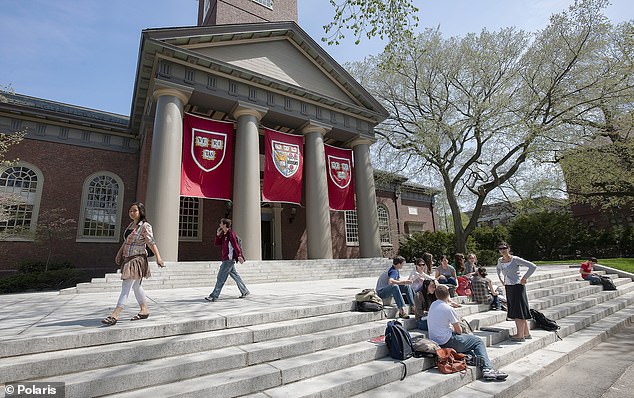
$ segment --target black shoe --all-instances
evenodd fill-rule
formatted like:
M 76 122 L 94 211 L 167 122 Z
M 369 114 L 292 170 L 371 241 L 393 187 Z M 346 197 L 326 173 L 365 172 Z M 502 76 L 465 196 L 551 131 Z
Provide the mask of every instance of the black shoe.
M 215 302 L 219 299 L 218 298 L 210 296 L 208 296 L 204 298 L 207 301 L 211 302 Z
M 245 298 L 249 295 L 250 295 L 250 293 L 248 290 L 247 292 L 240 295 L 239 297 L 240 299 Z

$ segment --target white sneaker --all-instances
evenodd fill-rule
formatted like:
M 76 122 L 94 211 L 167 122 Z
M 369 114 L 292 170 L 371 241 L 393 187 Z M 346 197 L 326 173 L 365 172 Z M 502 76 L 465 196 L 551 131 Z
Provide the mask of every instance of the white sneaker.
M 483 378 L 486 380 L 505 380 L 508 376 L 508 374 L 504 372 L 490 368 L 486 369 L 483 369 Z

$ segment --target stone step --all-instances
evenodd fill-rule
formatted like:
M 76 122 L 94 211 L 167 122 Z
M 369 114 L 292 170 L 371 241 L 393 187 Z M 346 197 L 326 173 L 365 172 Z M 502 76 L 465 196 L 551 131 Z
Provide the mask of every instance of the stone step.
M 315 367 L 313 363 L 305 358 L 298 359 L 293 355 L 288 355 L 292 357 L 287 360 L 287 365 L 293 368 L 296 373 L 300 373 L 304 372 L 315 373 L 324 372 L 324 370 L 315 369 Z M 163 386 L 157 386 L 124 394 L 121 396 L 140 396 L 154 394 L 163 395 L 163 394 L 173 390 L 173 383 L 166 387 L 167 390 L 163 390 Z M 185 383 L 186 385 L 181 386 L 183 391 L 196 391 L 191 394 L 205 394 L 209 391 L 213 391 L 214 394 L 218 394 L 218 392 L 221 387 L 217 387 L 217 389 L 211 390 L 204 389 L 200 391 L 193 389 L 190 384 L 196 384 L 201 383 L 211 376 L 202 376 L 202 378 L 197 378 L 176 383 L 179 384 Z M 425 369 L 431 365 L 430 361 L 425 365 L 425 360 L 421 359 L 415 361 L 418 365 L 411 365 L 415 367 L 419 366 L 421 368 L 418 371 Z M 380 333 L 384 327 L 384 322 L 379 322 L 378 330 L 374 330 L 375 333 Z M 499 340 L 505 339 L 500 334 L 494 333 L 489 333 Z M 397 371 L 390 367 L 385 371 L 389 374 L 393 374 Z M 233 373 L 230 374 L 225 371 L 225 375 L 231 379 L 234 378 Z M 279 346 L 272 352 L 280 352 Z M 322 376 L 326 378 L 334 376 L 327 374 Z M 323 354 L 332 359 L 334 355 Z M 377 379 L 376 374 L 373 375 L 376 376 L 372 378 L 374 383 Z M 320 391 L 320 393 L 328 394 L 329 391 Z M 495 344 L 500 342 L 489 338 Z M 341 360 L 342 363 L 350 363 L 345 360 Z M 306 366 L 302 367 L 301 363 L 309 364 Z M 287 396 L 288 391 L 280 395 Z M 305 391 L 304 387 L 300 387 L 301 391 Z M 385 358 L 379 361 L 381 362 L 385 362 Z M 275 366 L 271 361 L 269 364 Z M 345 370 L 341 370 L 338 372 L 345 372 Z M 368 382 L 363 384 L 367 386 Z M 93 377 L 93 379 L 98 378 L 99 377 Z M 286 388 L 283 386 L 279 388 Z M 289 396 L 296 396 L 292 394 Z M 341 348 L 345 351 L 344 347 Z M 266 392 L 270 395 L 269 391 Z M 300 363 L 298 365 L 296 361 Z M 179 374 L 181 373 L 179 368 Z M 281 380 L 284 380 L 283 376 Z M 298 382 L 302 383 L 303 381 Z
M 472 389 L 461 389 L 469 383 L 480 385 L 482 390 L 487 388 L 503 390 L 515 383 L 514 376 L 521 372 L 512 372 L 506 382 L 488 382 L 476 379 L 481 375 L 474 368 L 470 368 L 466 374 L 462 375 L 458 374 L 446 375 L 439 373 L 435 368 L 430 368 L 418 374 L 413 374 L 403 382 L 395 381 L 372 390 L 363 392 L 362 397 L 382 397 L 387 395 L 395 397 L 438 397 L 446 394 L 453 398 L 469 396 L 479 397 L 478 393 L 470 395 Z M 562 319 L 558 322 L 562 327 L 558 333 L 563 339 L 564 345 L 574 346 L 568 342 L 567 336 L 580 333 L 570 339 L 574 341 L 577 336 L 594 333 L 598 336 L 602 335 L 634 320 L 634 288 L 629 288 L 629 292 L 620 296 L 609 298 L 601 304 L 578 312 Z M 542 353 L 558 340 L 554 333 L 534 329 L 530 331 L 534 338 L 523 343 L 512 342 L 507 339 L 498 344 L 487 347 L 488 354 L 494 366 L 506 371 L 514 368 L 514 363 L 531 356 L 537 360 L 532 365 L 543 370 Z M 499 397 L 514 396 L 502 393 L 493 395 Z M 521 390 L 528 385 L 523 384 Z
M 25 380 L 37 377 L 46 377 L 130 363 L 175 356 L 289 337 L 349 326 L 383 319 L 383 313 L 336 312 L 331 314 L 244 327 L 141 340 L 27 355 L 5 358 L 0 364 L 0 382 Z

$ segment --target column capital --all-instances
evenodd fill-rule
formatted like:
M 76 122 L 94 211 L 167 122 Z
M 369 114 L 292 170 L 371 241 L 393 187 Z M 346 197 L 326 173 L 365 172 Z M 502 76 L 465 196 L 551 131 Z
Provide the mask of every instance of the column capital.
M 259 122 L 265 115 L 268 111 L 268 108 L 263 107 L 252 104 L 246 103 L 239 100 L 236 105 L 230 113 L 237 120 L 241 116 L 246 115 L 250 115 L 255 117 Z
M 154 80 L 153 97 L 156 100 L 160 96 L 166 95 L 170 95 L 174 96 L 178 98 L 182 101 L 183 105 L 187 104 L 194 90 L 193 88 L 180 85 L 170 82 L 162 80 Z
M 350 147 L 348 148 L 353 148 L 359 145 L 373 145 L 377 140 L 376 138 L 364 137 L 356 137 L 351 140 L 347 142 L 346 142 L 345 146 Z
M 329 132 L 332 128 L 331 126 L 318 122 L 311 120 L 309 120 L 305 125 L 300 128 L 301 132 L 305 135 L 315 132 L 319 132 L 322 136 Z

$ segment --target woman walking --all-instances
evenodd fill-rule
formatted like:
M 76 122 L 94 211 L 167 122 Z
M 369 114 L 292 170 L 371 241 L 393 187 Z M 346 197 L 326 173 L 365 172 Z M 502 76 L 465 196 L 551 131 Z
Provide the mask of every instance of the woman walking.
M 510 254 L 510 246 L 505 242 L 499 242 L 498 249 L 502 257 L 499 258 L 496 269 L 499 279 L 505 286 L 506 296 L 508 309 L 507 318 L 514 319 L 518 333 L 510 338 L 514 341 L 521 341 L 532 338 L 530 334 L 527 319 L 531 319 L 530 311 L 525 286 L 529 277 L 535 272 L 536 266 L 531 262 Z M 527 272 L 522 276 L 520 276 L 520 266 L 524 266 L 528 268 Z
M 129 216 L 132 221 L 124 232 L 125 239 L 116 256 L 115 260 L 116 264 L 121 266 L 122 289 L 116 306 L 112 314 L 100 321 L 110 327 L 116 324 L 128 298 L 131 289 L 133 290 L 137 301 L 141 311 L 130 320 L 134 321 L 148 318 L 150 314 L 144 291 L 141 285 L 142 278 L 151 276 L 147 257 L 146 244 L 155 255 L 158 266 L 162 268 L 164 264 L 153 236 L 152 226 L 146 220 L 145 206 L 140 202 L 134 202 L 129 209 Z

